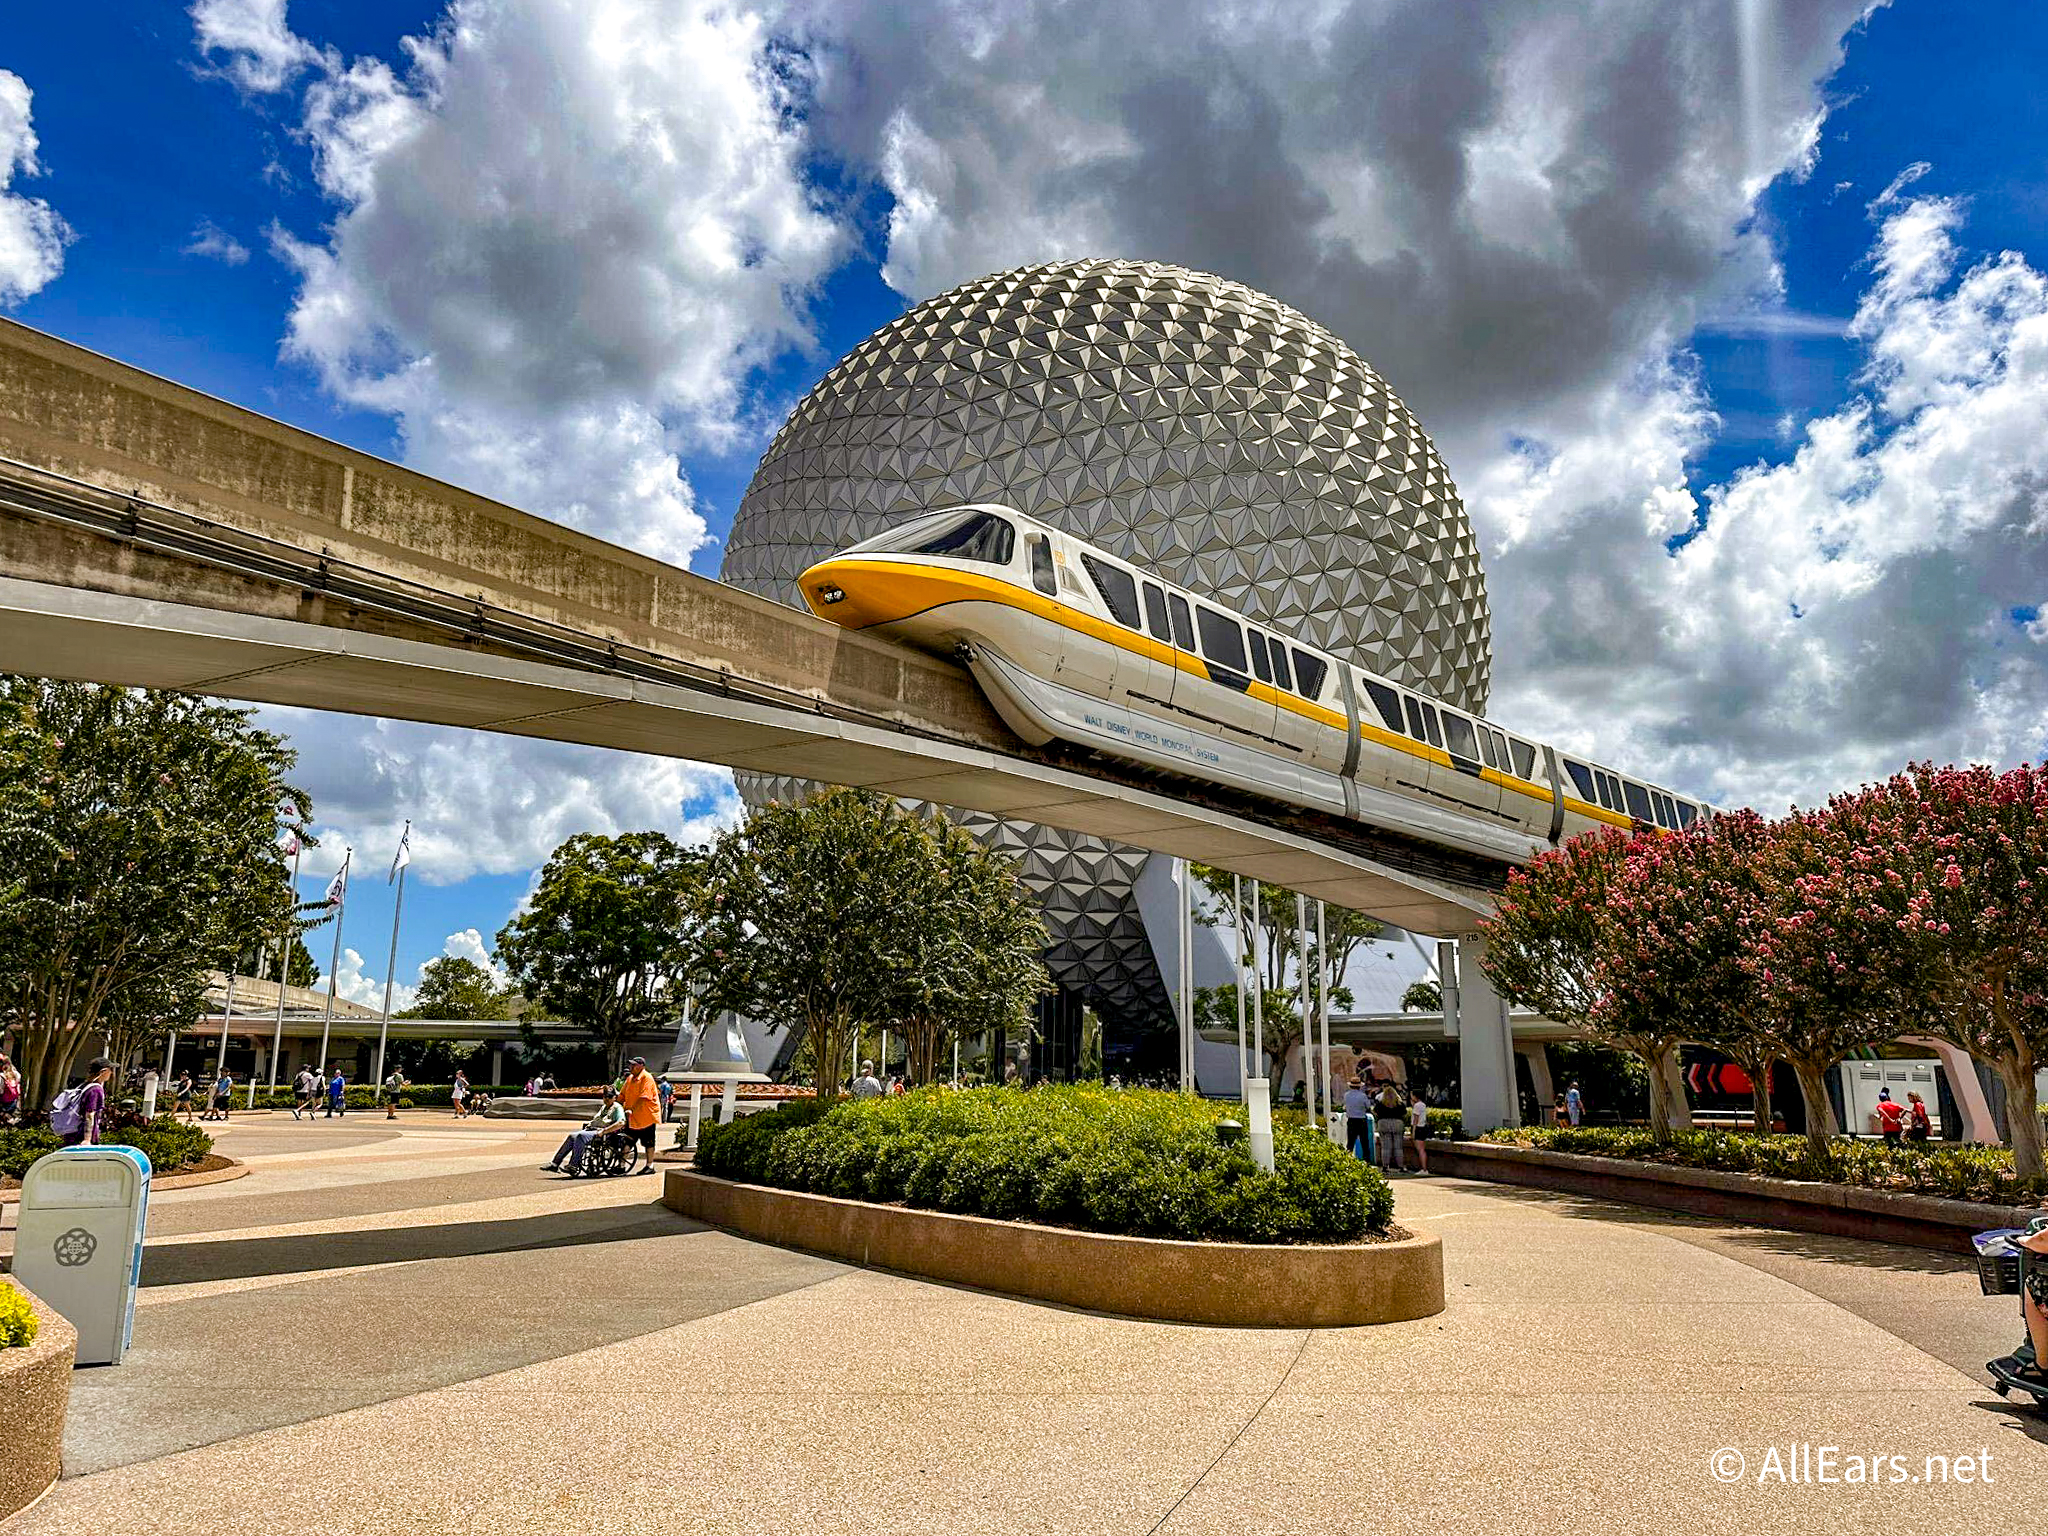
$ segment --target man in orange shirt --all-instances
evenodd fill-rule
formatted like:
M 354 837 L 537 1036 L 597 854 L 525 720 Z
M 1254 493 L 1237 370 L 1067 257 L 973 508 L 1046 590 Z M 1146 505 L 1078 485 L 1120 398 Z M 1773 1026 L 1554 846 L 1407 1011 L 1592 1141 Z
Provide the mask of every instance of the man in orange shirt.
M 659 1091 L 656 1082 L 647 1070 L 644 1057 L 630 1058 L 628 1072 L 619 1089 L 618 1102 L 627 1113 L 625 1139 L 641 1149 L 642 1165 L 635 1172 L 639 1174 L 651 1174 L 659 1120 Z

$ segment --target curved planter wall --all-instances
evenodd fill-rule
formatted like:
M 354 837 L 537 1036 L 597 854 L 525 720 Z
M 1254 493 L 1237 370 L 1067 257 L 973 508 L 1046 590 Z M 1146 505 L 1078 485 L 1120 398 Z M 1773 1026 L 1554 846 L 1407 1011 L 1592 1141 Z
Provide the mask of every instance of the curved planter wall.
M 681 1168 L 665 1175 L 664 1202 L 676 1211 L 752 1238 L 911 1275 L 1133 1317 L 1240 1326 L 1339 1326 L 1400 1321 L 1435 1315 L 1445 1307 L 1441 1244 L 1433 1235 L 1380 1244 L 1297 1246 L 1191 1242 L 1102 1234 L 842 1199 L 727 1181 Z
M 0 1521 L 32 1503 L 57 1479 L 61 1470 L 61 1451 L 77 1337 L 70 1323 L 24 1289 L 39 1319 L 38 1338 L 26 1347 L 0 1349 L 0 1459 Z

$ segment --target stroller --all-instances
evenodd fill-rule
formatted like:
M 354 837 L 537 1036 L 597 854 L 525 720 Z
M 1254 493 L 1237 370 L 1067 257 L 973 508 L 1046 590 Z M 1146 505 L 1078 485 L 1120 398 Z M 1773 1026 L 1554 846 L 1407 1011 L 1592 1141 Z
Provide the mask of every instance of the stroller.
M 1976 1251 L 1981 1293 L 1988 1295 L 2024 1295 L 2024 1279 L 2030 1267 L 2042 1260 L 2019 1245 L 2017 1240 L 2048 1227 L 2048 1216 L 2035 1218 L 2026 1228 L 1999 1229 L 1978 1234 L 1972 1239 Z M 1995 1391 L 2003 1398 L 2018 1390 L 2031 1396 L 2037 1406 L 2048 1406 L 2048 1386 L 2016 1376 L 2015 1371 L 2037 1367 L 2036 1353 L 2029 1333 L 2023 1331 L 2021 1342 L 2011 1355 L 1986 1363 Z

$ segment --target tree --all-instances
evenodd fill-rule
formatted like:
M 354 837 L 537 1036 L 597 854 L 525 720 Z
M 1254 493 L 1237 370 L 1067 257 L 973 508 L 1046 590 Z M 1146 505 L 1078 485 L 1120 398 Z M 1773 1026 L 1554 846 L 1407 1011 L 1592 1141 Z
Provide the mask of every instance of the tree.
M 1606 829 L 1577 836 L 1512 873 L 1491 917 L 1481 924 L 1488 944 L 1481 967 L 1503 998 L 1641 1058 L 1648 1074 L 1650 1130 L 1654 1139 L 1665 1142 L 1685 1109 L 1683 1086 L 1674 1069 L 1683 1034 L 1668 1018 L 1630 1006 L 1632 999 L 1614 997 L 1607 986 L 1612 964 L 1624 941 L 1610 892 L 1630 853 L 1632 839 L 1616 829 Z
M 1868 819 L 1866 835 L 1900 877 L 1873 890 L 1906 961 L 1891 978 L 1903 995 L 1899 1020 L 1918 1032 L 1953 1043 L 1993 1070 L 2003 1084 L 2014 1170 L 2022 1179 L 2044 1176 L 2042 1130 L 2036 1095 L 2036 1069 L 2048 1056 L 2048 919 L 2042 903 L 2048 892 L 2048 768 L 2027 764 L 2007 772 L 1919 764 L 1857 797 Z
M 968 832 L 942 815 L 916 821 L 924 836 L 916 888 L 898 891 L 898 900 L 917 914 L 903 933 L 907 948 L 894 972 L 894 984 L 877 1003 L 883 1017 L 891 1020 L 904 1037 L 908 1080 L 919 1085 L 936 1081 L 949 1044 L 954 1038 L 1025 1027 L 1037 1000 L 1051 986 L 1042 958 L 1048 935 L 1039 908 L 1010 863 L 987 850 Z
M 1425 978 L 1411 983 L 1404 991 L 1400 999 L 1400 1006 L 1403 1012 L 1414 1011 L 1429 1013 L 1442 1013 L 1443 1003 L 1441 988 L 1437 981 Z
M 0 907 L 0 1019 L 16 1030 L 27 1103 L 40 1106 L 64 1084 L 104 1030 L 129 1041 L 165 1009 L 189 1010 L 207 972 L 227 969 L 252 934 L 287 932 L 298 922 L 274 837 L 281 808 L 304 820 L 310 803 L 284 780 L 296 758 L 279 737 L 251 725 L 249 713 L 182 695 L 18 678 L 0 679 L 0 756 L 35 792 L 10 798 L 11 829 L 0 833 L 0 891 L 12 894 Z
M 1765 902 L 1757 860 L 1770 835 L 1766 822 L 1746 809 L 1700 823 L 1684 833 L 1633 841 L 1608 893 L 1617 921 L 1601 964 L 1600 983 L 1630 1018 L 1664 1018 L 1685 1038 L 1723 1052 L 1751 1077 L 1753 1126 L 1764 1134 L 1771 1128 L 1770 1069 L 1781 1048 L 1764 1009 L 1759 984 L 1746 959 L 1753 918 Z
M 548 859 L 527 910 L 508 923 L 497 936 L 497 956 L 516 986 L 555 1017 L 589 1031 L 605 1051 L 610 1072 L 618 1073 L 628 1040 L 671 1019 L 677 1006 L 675 989 L 687 962 L 686 926 L 701 887 L 707 857 L 651 830 L 614 836 L 581 834 L 560 845 Z
M 1885 1043 L 1924 1018 L 1929 981 L 1915 935 L 1901 927 L 1895 915 L 1913 898 L 1894 844 L 1883 831 L 1882 807 L 1865 796 L 1835 796 L 1820 810 L 1797 812 L 1771 825 L 1754 858 L 1763 899 L 1744 913 L 1745 961 L 1757 983 L 1766 1027 L 1797 1076 L 1806 1108 L 1809 1148 L 1816 1161 L 1827 1162 L 1837 1126 L 1826 1088 L 1826 1072 L 1860 1048 Z
M 500 987 L 490 972 L 469 958 L 442 954 L 424 966 L 414 1005 L 400 1013 L 399 1017 L 456 1020 L 503 1020 L 511 1018 L 511 1004 L 516 994 L 511 989 Z

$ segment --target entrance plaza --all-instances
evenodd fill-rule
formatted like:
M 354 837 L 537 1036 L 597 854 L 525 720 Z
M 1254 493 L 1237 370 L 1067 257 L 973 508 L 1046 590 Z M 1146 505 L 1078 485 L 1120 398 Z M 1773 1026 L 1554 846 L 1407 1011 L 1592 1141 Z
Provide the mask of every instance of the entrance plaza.
M 220 1149 L 251 1164 L 245 1179 L 156 1196 L 133 1347 L 122 1365 L 76 1373 L 63 1478 L 7 1535 L 285 1530 L 351 1532 L 1232 1532 L 1811 1529 L 1949 1532 L 2037 1515 L 2048 1489 L 2048 1419 L 2004 1405 L 1979 1370 L 2019 1334 L 2012 1298 L 1983 1298 L 1965 1261 L 1919 1250 L 1734 1226 L 1561 1195 L 1444 1179 L 1399 1181 L 1397 1220 L 1443 1238 L 1450 1305 L 1437 1318 L 1372 1328 L 1256 1331 L 1129 1321 L 912 1280 L 745 1241 L 674 1215 L 648 1180 L 558 1181 L 538 1172 L 565 1127 L 416 1114 L 301 1125 L 280 1114 L 239 1117 L 221 1130 Z M 1854 1457 L 1884 1458 L 1879 1487 L 1834 1482 Z

